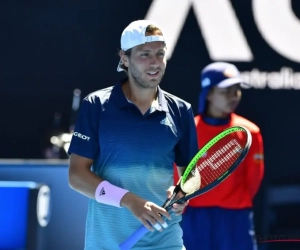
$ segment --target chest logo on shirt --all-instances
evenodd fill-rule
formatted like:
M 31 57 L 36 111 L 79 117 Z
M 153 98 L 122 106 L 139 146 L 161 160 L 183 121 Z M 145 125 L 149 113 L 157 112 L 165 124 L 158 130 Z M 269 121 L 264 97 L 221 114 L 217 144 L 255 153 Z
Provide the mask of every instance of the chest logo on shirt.
M 172 124 L 169 120 L 168 117 L 165 118 L 159 123 L 167 126 L 172 126 Z

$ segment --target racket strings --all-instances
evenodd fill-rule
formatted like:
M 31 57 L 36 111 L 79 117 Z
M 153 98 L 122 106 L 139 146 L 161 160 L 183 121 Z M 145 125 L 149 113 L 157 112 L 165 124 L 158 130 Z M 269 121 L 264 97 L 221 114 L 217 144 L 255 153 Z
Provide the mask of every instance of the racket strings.
M 187 194 L 191 194 L 196 192 L 200 189 L 211 184 L 212 183 L 223 176 L 228 170 L 239 158 L 243 152 L 245 147 L 247 143 L 247 134 L 243 131 L 236 131 L 229 134 L 211 145 L 205 153 L 194 163 L 194 167 L 190 170 L 182 180 L 180 185 L 183 192 Z
M 227 171 L 227 170 L 234 162 L 238 157 L 230 157 L 226 156 L 223 158 L 227 158 L 227 160 L 222 162 L 222 166 L 217 169 L 214 170 L 210 169 L 206 169 L 206 170 L 201 172 L 202 180 L 202 185 L 206 186 L 214 181 L 223 174 Z M 209 163 L 213 164 L 213 160 Z
M 243 150 L 243 146 L 241 146 L 239 142 L 231 137 L 231 140 L 226 142 L 226 144 L 221 147 L 215 147 L 219 150 L 211 150 L 209 155 L 203 158 L 200 158 L 200 164 L 197 165 L 197 169 L 200 173 L 201 177 L 201 188 L 208 185 L 226 173 L 226 172 L 240 156 Z M 240 137 L 238 140 L 241 141 Z

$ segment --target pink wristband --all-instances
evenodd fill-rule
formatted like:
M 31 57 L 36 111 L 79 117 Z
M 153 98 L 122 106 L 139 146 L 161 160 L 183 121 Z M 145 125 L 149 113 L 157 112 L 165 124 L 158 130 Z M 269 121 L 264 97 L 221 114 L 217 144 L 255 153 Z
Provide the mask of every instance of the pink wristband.
M 95 194 L 95 198 L 97 202 L 101 203 L 118 207 L 122 207 L 120 205 L 120 202 L 123 196 L 129 191 L 118 187 L 113 185 L 107 181 L 102 181 L 98 186 L 96 189 Z

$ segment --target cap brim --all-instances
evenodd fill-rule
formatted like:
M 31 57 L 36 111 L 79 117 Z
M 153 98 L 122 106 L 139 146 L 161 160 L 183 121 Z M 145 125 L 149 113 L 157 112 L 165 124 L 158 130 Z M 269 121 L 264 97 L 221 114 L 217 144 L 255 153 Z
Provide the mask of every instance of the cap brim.
M 124 70 L 121 66 L 122 64 L 120 59 L 117 69 L 118 72 L 124 71 Z
M 228 78 L 215 85 L 219 88 L 226 88 L 231 86 L 234 85 L 242 83 L 243 80 L 240 78 Z
M 234 77 L 236 78 L 228 78 L 222 81 L 219 84 L 215 85 L 219 88 L 225 88 L 238 84 L 240 84 L 244 86 L 250 87 L 250 85 L 244 82 L 242 78 L 238 77 Z

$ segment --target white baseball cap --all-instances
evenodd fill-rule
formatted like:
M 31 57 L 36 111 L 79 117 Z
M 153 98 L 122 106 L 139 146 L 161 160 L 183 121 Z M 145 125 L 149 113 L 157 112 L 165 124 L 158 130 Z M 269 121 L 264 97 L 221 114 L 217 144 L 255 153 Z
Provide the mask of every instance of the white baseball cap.
M 157 27 L 159 27 L 153 22 L 149 20 L 138 20 L 130 23 L 123 31 L 121 37 L 121 48 L 124 52 L 125 51 L 139 45 L 149 42 L 161 41 L 166 43 L 165 37 L 160 35 L 146 36 L 146 30 L 149 25 L 153 25 Z M 119 72 L 124 70 L 120 67 L 122 63 L 120 59 L 120 61 L 117 68 L 118 73 Z M 161 32 L 162 32 L 161 28 L 159 28 Z

